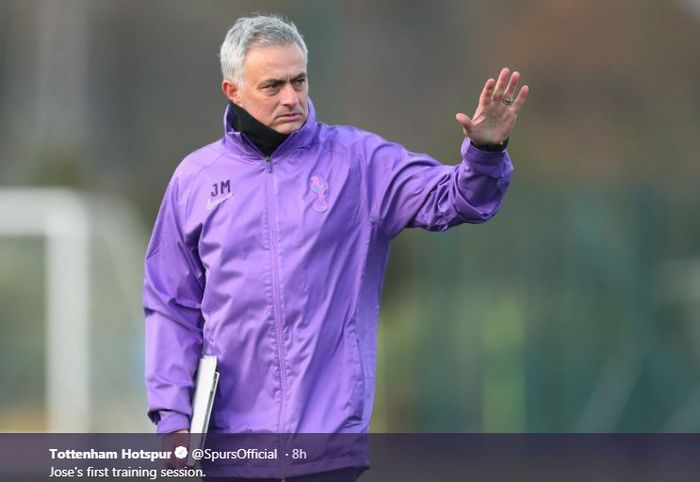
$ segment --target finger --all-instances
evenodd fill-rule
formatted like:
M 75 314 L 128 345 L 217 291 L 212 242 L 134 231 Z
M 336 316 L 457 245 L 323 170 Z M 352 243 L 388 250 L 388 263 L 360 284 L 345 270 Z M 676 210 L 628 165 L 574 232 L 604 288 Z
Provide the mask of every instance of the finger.
M 501 102 L 506 86 L 510 71 L 506 66 L 500 72 L 497 80 L 495 89 L 493 95 L 493 102 Z
M 516 114 L 524 104 L 529 91 L 529 87 L 525 84 L 520 90 L 517 97 L 513 103 L 511 107 Z
M 514 71 L 511 76 L 505 91 L 503 99 L 514 99 L 517 89 L 520 77 L 520 72 Z
M 489 78 L 486 82 L 480 96 L 479 100 L 479 104 L 485 107 L 489 105 L 492 100 L 493 92 L 496 82 L 493 78 Z
M 473 121 L 466 115 L 462 113 L 458 113 L 456 116 L 456 120 L 459 122 L 462 127 L 465 136 L 469 136 L 469 135 L 473 128 Z

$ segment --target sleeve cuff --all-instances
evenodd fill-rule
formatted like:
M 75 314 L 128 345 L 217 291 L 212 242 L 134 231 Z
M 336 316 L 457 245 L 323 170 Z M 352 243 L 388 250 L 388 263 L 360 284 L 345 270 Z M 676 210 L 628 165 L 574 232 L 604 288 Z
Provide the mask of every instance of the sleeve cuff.
M 165 412 L 157 424 L 157 434 L 163 434 L 185 429 L 189 430 L 190 422 L 189 417 L 183 414 L 175 412 Z
M 491 165 L 499 163 L 507 155 L 507 151 L 504 149 L 496 151 L 490 151 L 481 149 L 471 142 L 470 138 L 465 138 L 461 146 L 460 152 L 463 159 L 485 165 L 491 164 Z
M 478 144 L 472 141 L 471 140 L 471 145 L 478 149 L 482 151 L 489 152 L 502 152 L 508 147 L 509 141 L 509 137 L 507 137 L 502 143 L 498 144 Z
M 508 172 L 512 171 L 507 151 L 490 152 L 481 150 L 474 146 L 468 138 L 465 139 L 461 147 L 461 153 L 463 161 L 467 169 L 471 169 L 477 172 L 491 177 L 498 178 L 502 177 Z

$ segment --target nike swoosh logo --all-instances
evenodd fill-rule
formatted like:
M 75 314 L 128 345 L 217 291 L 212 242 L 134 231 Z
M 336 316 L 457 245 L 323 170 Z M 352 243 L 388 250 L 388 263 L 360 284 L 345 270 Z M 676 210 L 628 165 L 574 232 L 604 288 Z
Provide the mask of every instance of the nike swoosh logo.
M 227 195 L 215 199 L 209 198 L 207 202 L 206 209 L 210 210 L 217 206 L 229 198 L 234 194 L 232 193 L 228 193 Z

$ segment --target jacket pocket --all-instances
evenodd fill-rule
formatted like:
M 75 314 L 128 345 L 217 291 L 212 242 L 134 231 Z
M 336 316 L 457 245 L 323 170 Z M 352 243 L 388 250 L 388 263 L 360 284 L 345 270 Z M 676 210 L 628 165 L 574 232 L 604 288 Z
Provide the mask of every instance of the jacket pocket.
M 346 407 L 351 421 L 357 422 L 361 422 L 363 418 L 364 400 L 364 377 L 360 347 L 360 342 L 356 327 L 356 319 L 350 319 L 347 324 L 344 339 L 348 369 L 350 389 Z

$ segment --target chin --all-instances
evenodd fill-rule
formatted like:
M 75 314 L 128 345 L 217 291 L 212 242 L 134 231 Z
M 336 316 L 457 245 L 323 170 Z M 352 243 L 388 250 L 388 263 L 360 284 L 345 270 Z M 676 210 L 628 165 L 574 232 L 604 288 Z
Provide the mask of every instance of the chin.
M 299 129 L 304 124 L 304 120 L 299 121 L 283 123 L 273 127 L 274 130 L 282 134 L 289 134 Z

